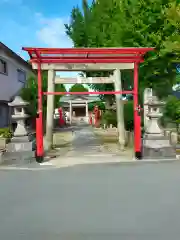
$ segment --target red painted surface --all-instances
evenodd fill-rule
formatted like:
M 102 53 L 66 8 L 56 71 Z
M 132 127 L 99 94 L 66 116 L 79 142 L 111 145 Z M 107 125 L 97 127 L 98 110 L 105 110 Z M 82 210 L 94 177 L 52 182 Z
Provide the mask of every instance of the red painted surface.
M 40 143 L 40 139 L 39 126 L 39 117 L 37 117 L 36 120 L 36 144 L 37 148 L 36 151 L 36 155 L 39 156 L 41 155 Z
M 126 63 L 143 62 L 143 57 L 145 53 L 149 51 L 154 50 L 154 48 L 67 48 L 69 49 L 61 48 L 24 48 L 22 49 L 28 52 L 30 57 L 30 61 L 34 63 L 38 63 L 40 60 L 42 64 L 43 63 L 97 63 Z
M 94 109 L 93 114 L 94 112 L 94 123 L 95 127 L 99 127 L 100 119 L 100 111 L 98 106 L 95 106 Z
M 113 54 L 144 54 L 147 52 L 152 51 L 155 49 L 153 48 L 113 48 L 39 48 L 23 47 L 22 49 L 27 52 L 33 54 L 37 55 L 38 54 L 49 54 L 47 55 L 56 54 L 96 54 L 108 54 L 106 55 Z
M 42 104 L 42 82 L 41 69 L 41 65 L 39 62 L 38 67 L 38 114 L 36 121 L 36 139 L 37 151 L 36 155 L 40 157 L 44 155 L 43 140 L 43 121 Z
M 56 55 L 52 57 L 53 56 L 45 56 L 47 55 L 43 56 L 43 60 L 61 60 L 66 59 L 68 60 L 73 59 L 71 60 L 76 60 L 80 59 L 80 56 L 60 56 Z M 135 60 L 139 59 L 143 60 L 143 59 L 140 54 L 137 58 L 137 56 L 128 56 L 128 53 L 126 56 L 118 55 L 120 56 L 115 55 L 110 56 L 106 56 L 106 59 L 118 59 L 116 60 L 123 59 L 135 59 Z M 89 55 L 87 58 L 86 55 L 82 55 L 81 58 L 94 60 L 95 59 L 104 60 L 104 56 L 96 55 Z M 33 60 L 36 60 L 36 58 L 34 57 L 30 58 Z
M 69 94 L 125 94 L 134 94 L 134 152 L 141 152 L 141 119 L 138 108 L 138 63 L 142 62 L 145 54 L 146 53 L 155 49 L 153 48 L 29 48 L 23 47 L 22 49 L 28 52 L 30 58 L 30 62 L 38 64 L 38 117 L 36 120 L 36 128 L 37 150 L 37 156 L 43 156 L 44 152 L 43 147 L 43 123 L 42 118 L 42 94 L 48 95 L 52 94 L 56 95 Z M 42 63 L 53 63 L 57 64 L 66 63 L 84 63 L 82 64 L 91 63 L 135 63 L 134 72 L 134 91 L 110 92 L 90 92 L 86 93 L 82 92 L 71 93 L 67 92 L 66 93 L 58 92 L 59 93 L 51 92 L 46 92 L 42 93 L 41 66 Z M 97 125 L 97 121 L 99 112 L 96 108 L 95 119 Z
M 135 63 L 134 70 L 134 151 L 137 152 L 141 152 L 141 122 L 140 111 L 138 101 L 138 64 Z
M 66 94 L 71 95 L 81 95 L 84 94 L 82 95 L 96 94 L 94 95 L 101 94 L 99 95 L 104 94 L 102 95 L 106 94 L 104 95 L 117 94 L 133 94 L 133 91 L 98 91 L 94 92 L 43 92 L 44 95 L 68 95 Z
M 100 63 L 104 63 L 108 64 L 112 63 L 126 63 L 143 62 L 143 60 L 139 58 L 131 58 L 129 59 L 125 58 L 119 59 L 115 58 L 105 59 L 101 58 L 103 59 L 93 58 L 94 59 L 80 58 L 75 59 L 69 58 L 67 59 L 65 58 L 61 59 L 43 59 L 42 58 L 41 63 L 45 63 L 60 64 L 60 63 L 65 64 L 76 64 L 78 63 L 83 64 Z M 31 59 L 33 60 L 29 60 L 33 63 L 37 63 L 38 61 L 38 59 Z
M 58 109 L 59 115 L 59 126 L 64 126 L 65 124 L 65 122 L 63 116 L 63 111 L 61 107 Z

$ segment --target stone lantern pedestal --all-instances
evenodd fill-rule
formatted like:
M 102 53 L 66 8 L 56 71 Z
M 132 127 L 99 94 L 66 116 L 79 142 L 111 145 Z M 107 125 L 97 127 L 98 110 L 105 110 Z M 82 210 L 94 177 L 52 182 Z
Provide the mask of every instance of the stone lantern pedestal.
M 146 159 L 176 159 L 176 154 L 175 149 L 171 146 L 169 138 L 165 136 L 163 131 L 159 126 L 158 121 L 162 114 L 160 111 L 160 107 L 164 106 L 164 102 L 162 102 L 158 101 L 156 97 L 154 95 L 150 101 L 149 99 L 148 105 L 149 113 L 148 111 L 147 117 L 149 117 L 149 121 L 148 122 L 146 130 L 145 128 L 145 133 L 143 139 L 143 158 Z
M 6 152 L 4 158 L 5 156 L 5 162 L 10 161 L 14 163 L 25 162 L 31 162 L 32 160 L 35 156 L 35 140 L 33 141 L 32 135 L 28 133 L 25 124 L 25 120 L 30 116 L 25 113 L 25 107 L 29 104 L 20 98 L 22 97 L 16 96 L 18 97 L 15 97 L 14 101 L 8 104 L 10 106 L 14 108 L 14 112 L 12 116 L 12 118 L 17 124 L 17 126 L 15 130 L 12 138 L 10 142 L 7 146 Z

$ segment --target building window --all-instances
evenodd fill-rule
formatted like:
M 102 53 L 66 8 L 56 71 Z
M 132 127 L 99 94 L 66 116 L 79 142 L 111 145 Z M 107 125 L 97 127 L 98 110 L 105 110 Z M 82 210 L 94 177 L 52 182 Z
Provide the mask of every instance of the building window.
M 5 74 L 7 74 L 7 64 L 4 60 L 0 59 L 0 73 Z
M 27 82 L 26 81 L 26 73 L 23 71 L 19 69 L 17 71 L 18 77 L 18 81 L 22 82 L 23 83 Z

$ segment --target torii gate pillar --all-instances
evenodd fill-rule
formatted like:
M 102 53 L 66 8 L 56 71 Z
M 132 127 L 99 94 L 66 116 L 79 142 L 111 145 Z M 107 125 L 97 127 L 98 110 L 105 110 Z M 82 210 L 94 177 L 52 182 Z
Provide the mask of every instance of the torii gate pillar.
M 54 95 L 47 95 L 47 105 L 46 128 L 45 145 L 45 147 L 47 150 L 51 148 L 53 144 L 53 137 L 54 119 Z M 55 71 L 53 70 L 48 70 L 48 86 L 47 91 L 50 92 L 54 92 L 55 88 Z
M 119 141 L 119 143 L 122 150 L 124 150 L 125 144 L 125 137 L 124 122 L 124 118 L 123 107 L 124 107 L 121 100 L 122 100 L 121 97 L 123 95 L 119 94 L 117 94 L 115 95 L 116 99 L 116 103 L 117 121 L 117 125 L 118 131 L 119 137 L 118 135 Z M 121 74 L 121 73 L 120 69 L 116 69 L 114 72 L 114 81 L 115 91 L 122 91 Z

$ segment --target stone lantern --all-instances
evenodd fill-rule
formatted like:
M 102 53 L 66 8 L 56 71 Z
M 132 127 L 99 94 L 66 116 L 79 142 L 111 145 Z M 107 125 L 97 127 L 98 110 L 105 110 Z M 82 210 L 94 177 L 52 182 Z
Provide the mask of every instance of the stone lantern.
M 28 102 L 23 101 L 21 97 L 17 96 L 18 97 L 15 97 L 14 101 L 8 104 L 9 106 L 14 108 L 14 112 L 11 117 L 17 124 L 17 126 L 14 132 L 14 137 L 27 137 L 28 135 L 25 125 L 25 120 L 30 116 L 25 113 L 25 108 L 27 107 L 28 103 Z
M 26 114 L 25 109 L 27 107 L 28 103 L 23 100 L 20 96 L 16 96 L 13 102 L 9 103 L 8 105 L 13 108 L 14 108 L 14 113 L 12 114 L 12 118 L 17 124 L 17 126 L 13 134 L 11 141 L 7 146 L 7 154 L 8 158 L 17 162 L 27 159 L 31 160 L 34 157 L 35 143 L 32 139 L 31 135 L 27 132 L 25 124 L 25 120 L 30 116 Z
M 150 136 L 164 136 L 163 131 L 159 126 L 158 121 L 162 116 L 163 115 L 161 111 L 160 113 L 160 108 L 161 108 L 166 104 L 163 102 L 158 101 L 157 97 L 155 96 L 153 96 L 152 99 L 150 99 L 147 105 L 148 105 L 148 112 L 147 117 L 149 118 L 146 131 L 145 134 Z
M 143 158 L 148 159 L 176 159 L 176 154 L 175 150 L 172 145 L 171 147 L 170 141 L 164 134 L 163 130 L 160 127 L 158 122 L 162 114 L 160 110 L 165 104 L 164 102 L 158 100 L 157 97 L 153 96 L 152 97 L 148 102 L 148 108 L 149 110 L 147 116 L 149 119 L 145 132 L 143 140 Z

